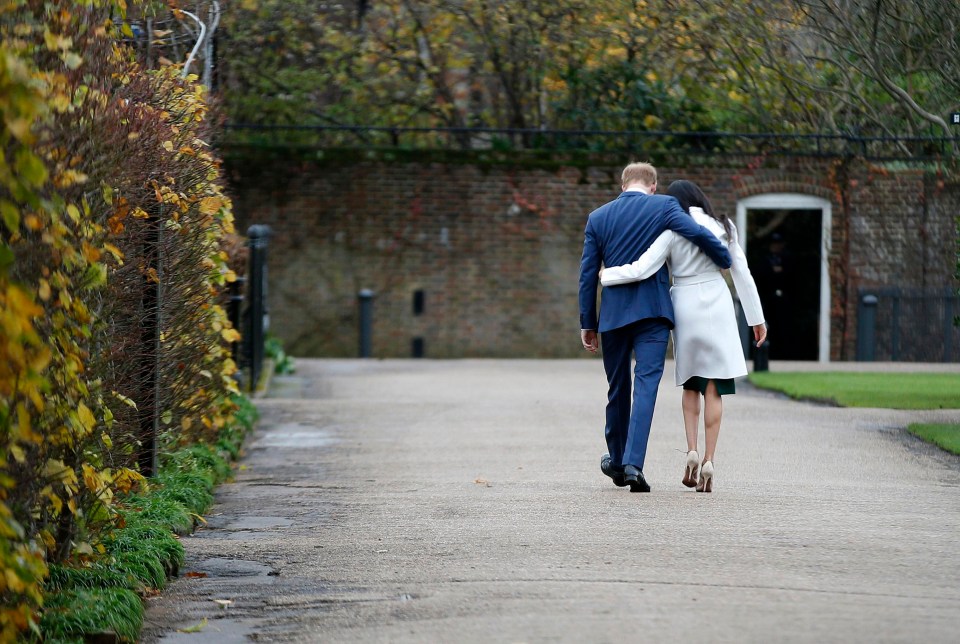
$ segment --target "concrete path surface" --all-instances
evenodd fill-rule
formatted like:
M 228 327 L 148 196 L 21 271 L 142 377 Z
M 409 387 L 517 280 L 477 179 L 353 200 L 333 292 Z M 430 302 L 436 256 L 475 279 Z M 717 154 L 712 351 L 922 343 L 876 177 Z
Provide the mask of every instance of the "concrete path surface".
M 960 411 L 911 412 L 844 409 L 795 402 L 745 386 L 727 402 L 718 452 L 715 494 L 699 494 L 681 486 L 684 444 L 679 395 L 667 363 L 645 469 L 654 492 L 634 495 L 600 475 L 606 381 L 597 359 L 562 361 L 391 361 L 297 360 L 298 375 L 276 380 L 270 396 L 257 401 L 262 417 L 233 481 L 220 487 L 206 527 L 183 541 L 187 551 L 186 575 L 149 603 L 143 640 L 167 642 L 903 642 L 958 641 L 960 597 L 960 459 L 920 442 L 901 429 L 911 421 L 960 422 Z

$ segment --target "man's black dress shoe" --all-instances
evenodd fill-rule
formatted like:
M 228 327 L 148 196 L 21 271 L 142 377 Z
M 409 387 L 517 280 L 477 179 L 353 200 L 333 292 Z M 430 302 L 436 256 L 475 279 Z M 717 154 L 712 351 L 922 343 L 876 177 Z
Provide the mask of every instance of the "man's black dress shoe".
M 652 490 L 646 481 L 643 474 L 639 469 L 632 465 L 626 465 L 624 468 L 624 474 L 623 476 L 625 483 L 629 485 L 631 492 L 649 492 Z
M 627 485 L 624 479 L 624 474 L 622 469 L 616 468 L 612 465 L 610 454 L 605 454 L 601 459 L 601 463 L 600 465 L 602 473 L 611 478 L 616 486 L 623 487 Z

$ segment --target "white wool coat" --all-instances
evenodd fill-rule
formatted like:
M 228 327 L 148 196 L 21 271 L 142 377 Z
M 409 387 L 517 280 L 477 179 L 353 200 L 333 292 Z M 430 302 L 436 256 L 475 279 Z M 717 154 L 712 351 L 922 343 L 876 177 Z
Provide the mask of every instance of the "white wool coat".
M 673 331 L 676 385 L 681 385 L 693 376 L 716 379 L 736 378 L 747 374 L 732 298 L 726 282 L 717 266 L 691 242 L 669 230 L 662 234 L 640 258 L 631 264 L 604 268 L 600 284 L 607 287 L 645 279 L 655 274 L 666 260 L 670 270 L 672 280 L 671 295 L 675 316 L 675 327 Z M 732 258 L 731 275 L 748 324 L 752 326 L 765 323 L 757 289 L 738 239 L 736 228 L 731 226 L 732 233 L 728 235 L 723 225 L 698 208 L 690 207 L 690 213 L 697 223 L 704 226 L 728 246 Z

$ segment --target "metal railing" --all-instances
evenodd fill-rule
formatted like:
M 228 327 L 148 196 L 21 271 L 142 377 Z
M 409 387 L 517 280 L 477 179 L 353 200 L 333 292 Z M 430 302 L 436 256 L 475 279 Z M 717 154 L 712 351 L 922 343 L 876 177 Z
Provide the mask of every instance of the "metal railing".
M 512 151 L 527 150 L 615 152 L 679 152 L 709 154 L 770 154 L 836 157 L 857 156 L 873 160 L 932 160 L 956 155 L 960 147 L 960 137 L 870 137 L 834 134 L 788 134 L 766 133 L 698 132 L 518 129 L 512 128 L 418 127 L 226 124 L 220 144 L 238 144 L 327 148 L 380 148 Z
M 860 288 L 858 300 L 857 361 L 960 362 L 960 327 L 955 326 L 955 318 L 960 312 L 957 291 L 953 287 L 926 288 L 881 287 L 877 288 Z

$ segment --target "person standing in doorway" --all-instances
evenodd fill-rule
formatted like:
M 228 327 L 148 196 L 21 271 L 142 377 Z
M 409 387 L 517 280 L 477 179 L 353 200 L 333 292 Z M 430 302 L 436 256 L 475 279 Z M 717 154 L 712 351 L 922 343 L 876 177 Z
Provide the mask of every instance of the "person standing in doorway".
M 788 341 L 793 337 L 792 328 L 791 299 L 796 297 L 792 283 L 794 272 L 792 257 L 786 248 L 786 243 L 780 232 L 773 232 L 769 237 L 767 251 L 757 265 L 755 280 L 761 303 L 766 314 L 770 335 L 770 357 L 777 359 L 792 359 L 793 355 Z
M 620 196 L 590 213 L 586 225 L 579 280 L 579 300 L 581 341 L 585 350 L 596 353 L 602 342 L 602 357 L 608 383 L 605 432 L 608 451 L 601 459 L 601 471 L 618 486 L 630 486 L 631 492 L 650 492 L 650 486 L 642 475 L 656 396 L 664 365 L 667 340 L 674 323 L 673 306 L 669 295 L 668 274 L 665 265 L 650 278 L 617 288 L 603 290 L 598 318 L 597 297 L 599 274 L 602 265 L 613 266 L 635 261 L 665 230 L 672 230 L 696 244 L 721 268 L 731 267 L 731 254 L 714 234 L 694 221 L 674 198 L 656 194 L 657 171 L 650 163 L 632 163 L 623 169 Z M 631 392 L 631 358 L 636 359 Z

